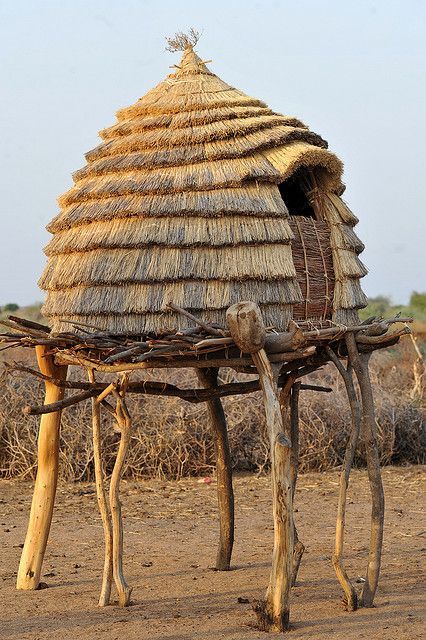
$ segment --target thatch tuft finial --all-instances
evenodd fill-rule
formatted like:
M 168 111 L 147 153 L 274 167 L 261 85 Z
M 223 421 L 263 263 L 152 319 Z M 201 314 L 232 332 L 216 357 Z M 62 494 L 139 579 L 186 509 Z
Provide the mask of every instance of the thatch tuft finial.
M 181 32 L 177 32 L 173 37 L 166 37 L 167 47 L 166 45 L 166 50 L 170 52 L 183 51 L 190 47 L 194 47 L 197 43 L 202 33 L 191 27 L 188 31 L 188 33 Z

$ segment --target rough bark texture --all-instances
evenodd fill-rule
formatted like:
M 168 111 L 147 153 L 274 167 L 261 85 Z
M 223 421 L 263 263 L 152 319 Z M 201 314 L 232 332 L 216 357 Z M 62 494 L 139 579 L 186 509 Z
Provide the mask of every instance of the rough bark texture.
M 355 390 L 352 372 L 352 365 L 348 362 L 348 368 L 346 369 L 330 346 L 326 348 L 328 354 L 343 378 L 347 393 L 352 417 L 351 431 L 347 442 L 344 459 L 340 476 L 338 506 L 336 523 L 335 544 L 335 550 L 332 559 L 333 566 L 344 593 L 344 601 L 349 611 L 355 611 L 358 607 L 358 597 L 356 591 L 349 578 L 345 569 L 343 561 L 343 553 L 347 492 L 349 481 L 350 473 L 359 436 L 361 424 L 361 409 L 358 397 Z
M 272 468 L 273 504 L 274 528 L 274 545 L 270 580 L 265 601 L 254 603 L 260 629 L 267 631 L 286 631 L 289 627 L 291 578 L 292 571 L 293 537 L 292 505 L 290 473 L 290 459 L 291 443 L 283 433 L 279 433 L 275 439 Z
M 254 353 L 264 348 L 266 337 L 266 332 L 259 307 L 254 302 L 241 302 L 233 305 L 226 311 L 226 318 L 229 330 L 234 341 L 243 353 Z
M 38 440 L 38 467 L 27 533 L 19 566 L 16 585 L 18 589 L 38 589 L 42 565 L 50 529 L 57 485 L 59 453 L 59 439 L 61 411 L 53 413 L 43 415 L 40 421 Z M 67 366 L 55 366 L 52 356 L 46 354 L 48 346 L 36 346 L 36 352 L 38 363 L 41 373 L 49 377 L 65 380 L 67 373 Z M 57 402 L 63 398 L 64 390 L 47 381 L 45 381 L 45 404 Z
M 291 454 L 291 468 L 292 490 L 292 501 L 294 502 L 298 472 L 299 450 L 299 410 L 298 406 L 300 389 L 303 387 L 300 382 L 296 382 L 291 386 L 290 403 L 290 438 L 292 447 Z M 294 523 L 294 546 L 292 566 L 291 586 L 295 586 L 297 581 L 297 577 L 305 547 L 298 537 L 298 531 Z M 283 407 L 283 402 L 281 399 L 281 404 Z
M 232 480 L 232 465 L 228 439 L 226 419 L 222 404 L 219 398 L 208 400 L 207 404 L 214 440 L 216 463 L 218 506 L 219 510 L 219 524 L 220 532 L 219 543 L 216 560 L 216 569 L 225 571 L 230 569 L 231 558 L 234 540 L 234 498 Z M 204 369 L 197 372 L 200 383 L 207 388 L 217 386 L 218 369 Z
M 254 603 L 254 609 L 257 615 L 260 628 L 264 630 L 284 631 L 289 628 L 290 598 L 294 536 L 292 496 L 291 451 L 291 443 L 289 439 L 283 432 L 283 421 L 278 396 L 277 377 L 274 373 L 264 350 L 252 354 L 259 374 L 263 393 L 266 417 L 270 440 L 271 468 L 273 507 L 274 531 L 274 542 L 270 580 L 265 601 Z
M 372 607 L 379 579 L 383 538 L 384 518 L 384 497 L 377 443 L 376 426 L 374 406 L 374 401 L 368 367 L 370 354 L 359 354 L 353 334 L 349 334 L 346 339 L 347 346 L 350 360 L 358 380 L 362 403 L 362 425 L 366 449 L 367 465 L 372 500 L 370 546 L 368 563 L 365 580 L 360 598 L 360 606 Z
M 109 494 L 113 533 L 113 575 L 119 598 L 119 605 L 124 607 L 129 605 L 132 588 L 128 586 L 123 573 L 123 527 L 121 509 L 121 503 L 119 494 L 120 482 L 124 468 L 131 435 L 131 420 L 125 402 L 124 397 L 117 392 L 114 393 L 117 401 L 116 415 L 118 427 L 121 433 L 120 441 L 116 459 L 110 481 L 110 490 Z

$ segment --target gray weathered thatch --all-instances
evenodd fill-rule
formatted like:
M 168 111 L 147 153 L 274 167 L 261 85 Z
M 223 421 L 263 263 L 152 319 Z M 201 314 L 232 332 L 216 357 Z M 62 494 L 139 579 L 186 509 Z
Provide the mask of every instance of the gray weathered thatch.
M 225 308 L 239 300 L 250 299 L 260 303 L 266 324 L 285 330 L 295 304 L 301 304 L 300 274 L 296 273 L 291 244 L 293 237 L 287 210 L 277 186 L 302 166 L 317 171 L 318 191 L 311 196 L 320 199 L 324 219 L 328 224 L 335 280 L 333 302 L 334 319 L 351 321 L 355 310 L 366 303 L 358 281 L 366 272 L 357 255 L 364 248 L 352 229 L 357 220 L 340 199 L 342 164 L 327 148 L 326 142 L 295 118 L 274 113 L 265 104 L 233 88 L 211 73 L 189 45 L 177 70 L 130 107 L 117 112 L 117 124 L 101 132 L 103 143 L 86 155 L 87 165 L 74 174 L 75 185 L 59 200 L 61 210 L 47 228 L 54 235 L 46 248 L 48 263 L 39 285 L 48 292 L 44 313 L 50 317 L 55 332 L 70 327 L 62 320 L 74 320 L 121 333 L 146 333 L 184 326 L 183 319 L 166 308 L 171 301 L 206 320 L 224 324 Z

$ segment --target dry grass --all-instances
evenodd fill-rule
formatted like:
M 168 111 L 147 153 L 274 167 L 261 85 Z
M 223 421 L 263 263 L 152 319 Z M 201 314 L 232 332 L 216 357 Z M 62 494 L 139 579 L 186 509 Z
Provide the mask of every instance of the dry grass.
M 203 405 L 194 405 L 172 398 L 159 398 L 136 396 L 128 403 L 136 423 L 127 471 L 128 477 L 179 478 L 190 475 L 207 475 L 213 473 L 214 457 L 206 410 Z M 381 464 L 421 463 L 425 461 L 425 443 L 424 413 L 420 401 L 409 399 L 414 384 L 413 375 L 414 353 L 410 341 L 406 340 L 402 346 L 373 355 L 373 378 L 376 401 Z M 334 394 L 304 393 L 301 400 L 301 471 L 337 468 L 342 462 L 350 418 L 343 385 L 330 366 L 310 377 L 333 388 Z M 41 385 L 31 377 L 2 375 L 0 381 L 0 475 L 6 478 L 19 477 L 34 478 L 36 467 L 36 445 L 38 418 L 22 416 L 22 404 L 41 404 L 43 395 Z M 248 396 L 225 398 L 224 403 L 228 420 L 230 442 L 235 470 L 263 472 L 268 466 L 268 446 L 260 394 L 256 393 Z M 93 457 L 90 423 L 90 406 L 88 402 L 67 409 L 63 415 L 61 442 L 61 475 L 64 480 L 93 480 Z M 112 466 L 118 438 L 113 430 L 109 416 L 104 416 L 104 457 L 109 471 Z M 192 372 L 172 372 L 174 382 L 180 385 L 195 386 L 196 382 Z M 363 446 L 359 446 L 356 458 L 357 466 L 364 466 Z M 223 374 L 228 382 L 236 375 L 226 369 Z M 164 378 L 167 372 L 157 372 L 156 379 Z

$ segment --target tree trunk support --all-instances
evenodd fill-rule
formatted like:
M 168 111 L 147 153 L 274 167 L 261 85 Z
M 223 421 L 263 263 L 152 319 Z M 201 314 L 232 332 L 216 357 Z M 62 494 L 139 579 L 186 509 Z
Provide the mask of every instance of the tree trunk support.
M 344 592 L 344 604 L 350 612 L 358 609 L 358 597 L 355 589 L 348 576 L 343 563 L 343 551 L 347 494 L 349 479 L 355 452 L 359 437 L 361 422 L 361 408 L 354 384 L 352 372 L 352 366 L 349 361 L 346 369 L 331 347 L 327 346 L 326 350 L 342 377 L 346 388 L 352 417 L 350 434 L 347 442 L 344 459 L 340 476 L 338 506 L 336 523 L 335 544 L 335 549 L 332 559 L 334 570 Z
M 283 432 L 283 420 L 278 395 L 278 378 L 281 366 L 270 362 L 265 350 L 266 332 L 259 307 L 252 302 L 240 302 L 230 307 L 226 314 L 227 323 L 232 337 L 242 352 L 250 353 L 257 370 L 262 391 L 270 443 L 273 514 L 274 524 L 274 541 L 271 573 L 265 600 L 253 603 L 260 628 L 266 631 L 283 631 L 289 628 L 290 597 L 294 538 L 293 519 L 292 486 L 291 441 Z
M 260 628 L 266 631 L 286 631 L 289 627 L 290 597 L 294 540 L 293 505 L 292 497 L 293 478 L 291 456 L 291 441 L 283 432 L 283 421 L 278 396 L 277 377 L 278 371 L 270 365 L 265 350 L 252 354 L 258 371 L 263 393 L 267 424 L 270 440 L 271 470 L 274 526 L 274 541 L 271 573 L 265 601 L 255 603 L 254 607 Z
M 234 498 L 232 480 L 232 465 L 228 439 L 226 419 L 220 398 L 215 398 L 207 401 L 208 408 L 214 441 L 216 465 L 220 536 L 216 560 L 216 570 L 226 571 L 230 569 L 231 558 L 234 539 Z M 199 369 L 197 373 L 198 379 L 205 388 L 217 387 L 218 369 Z
M 379 456 L 378 452 L 374 401 L 368 365 L 371 353 L 359 353 L 354 336 L 351 332 L 345 337 L 350 361 L 354 369 L 359 385 L 362 404 L 362 419 L 363 433 L 366 449 L 367 467 L 372 500 L 371 523 L 369 558 L 364 585 L 360 597 L 359 606 L 372 607 L 379 579 L 383 538 L 384 518 L 384 494 L 381 476 Z
M 41 416 L 38 438 L 38 466 L 27 532 L 19 566 L 16 585 L 17 589 L 29 590 L 38 588 L 43 561 L 51 524 L 57 485 L 59 457 L 59 442 L 61 411 L 52 413 Z M 48 346 L 36 346 L 36 353 L 39 367 L 42 374 L 52 378 L 66 380 L 67 366 L 55 366 L 52 355 L 47 355 Z M 64 395 L 64 390 L 45 380 L 45 405 L 61 400 Z

